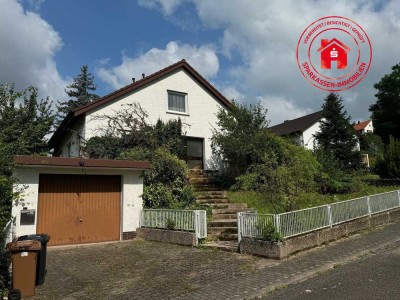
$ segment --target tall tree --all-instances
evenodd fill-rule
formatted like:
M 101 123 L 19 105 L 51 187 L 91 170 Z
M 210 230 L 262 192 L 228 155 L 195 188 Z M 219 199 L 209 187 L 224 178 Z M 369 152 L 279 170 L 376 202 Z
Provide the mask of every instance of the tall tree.
M 329 152 L 338 162 L 341 169 L 346 170 L 355 169 L 360 166 L 360 154 L 357 148 L 358 141 L 354 130 L 350 122 L 350 117 L 344 109 L 343 103 L 343 99 L 334 93 L 330 93 L 324 100 L 321 125 L 320 130 L 315 136 L 319 148 L 323 151 Z
M 390 135 L 396 138 L 400 138 L 400 63 L 392 67 L 392 71 L 390 74 L 386 74 L 379 82 L 374 85 L 374 88 L 378 90 L 377 94 L 375 94 L 377 101 L 376 103 L 371 105 L 369 110 L 372 112 L 372 119 L 376 134 L 382 137 L 384 142 L 388 144 Z
M 65 91 L 70 98 L 70 100 L 63 102 L 59 102 L 59 105 L 57 106 L 58 112 L 57 116 L 56 125 L 58 126 L 67 114 L 71 111 L 75 109 L 93 101 L 100 97 L 96 94 L 90 92 L 95 91 L 97 87 L 94 83 L 94 76 L 88 70 L 88 65 L 83 65 L 78 76 L 73 79 L 73 83 L 69 85 Z
M 218 121 L 217 123 L 218 127 L 213 130 L 213 135 L 211 139 L 213 151 L 227 162 L 230 170 L 229 170 L 233 178 L 244 173 L 251 164 L 259 161 L 264 153 L 261 148 L 260 141 L 264 139 L 263 133 L 266 129 L 268 125 L 267 115 L 267 110 L 259 103 L 252 105 L 240 104 L 234 101 L 234 105 L 232 109 L 228 111 L 222 109 L 217 113 Z

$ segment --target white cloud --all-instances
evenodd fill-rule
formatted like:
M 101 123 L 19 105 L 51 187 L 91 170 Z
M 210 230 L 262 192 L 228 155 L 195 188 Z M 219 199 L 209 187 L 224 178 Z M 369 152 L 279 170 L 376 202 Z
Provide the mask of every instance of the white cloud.
M 103 67 L 97 68 L 97 74 L 99 78 L 115 89 L 119 88 L 131 82 L 132 77 L 140 79 L 142 73 L 149 75 L 183 59 L 185 59 L 198 71 L 204 76 L 208 78 L 212 78 L 217 74 L 219 67 L 219 63 L 218 58 L 212 45 L 204 45 L 199 47 L 172 41 L 167 44 L 165 49 L 153 48 L 142 54 L 135 57 L 122 56 L 122 63 L 118 66 L 110 68 Z
M 312 110 L 308 109 L 302 109 L 298 108 L 297 104 L 295 104 L 293 100 L 288 100 L 282 97 L 270 97 L 266 98 L 262 97 L 257 97 L 257 100 L 261 102 L 264 107 L 268 108 L 267 116 L 270 121 L 269 127 L 284 121 L 285 120 L 289 120 L 297 118 L 313 112 Z
M 221 88 L 219 88 L 221 92 L 227 99 L 232 100 L 232 99 L 237 101 L 240 102 L 244 100 L 244 95 L 235 88 L 236 87 L 230 86 L 225 86 Z
M 193 1 L 198 15 L 205 27 L 221 30 L 219 50 L 231 63 L 227 72 L 230 76 L 230 85 L 238 87 L 238 92 L 246 95 L 248 99 L 254 99 L 258 96 L 265 100 L 266 107 L 270 109 L 274 123 L 288 119 L 287 114 L 292 114 L 297 116 L 298 112 L 310 112 L 319 110 L 327 93 L 319 90 L 309 84 L 301 75 L 296 62 L 295 53 L 298 39 L 303 31 L 311 22 L 322 17 L 332 15 L 344 16 L 355 21 L 365 29 L 371 39 L 373 50 L 373 59 L 369 73 L 363 81 L 353 89 L 341 93 L 348 111 L 354 119 L 364 119 L 369 117 L 368 107 L 375 101 L 373 84 L 379 81 L 383 75 L 390 72 L 390 67 L 399 62 L 400 44 L 395 41 L 400 40 L 400 4 L 398 0 L 380 1 L 369 1 L 365 0 L 349 1 L 345 0 L 327 1 L 317 0 L 291 1 L 239 0 L 235 1 L 227 0 L 204 0 Z M 277 107 L 282 107 L 279 113 Z M 281 99 L 281 106 L 277 99 Z
M 64 87 L 68 84 L 58 73 L 54 59 L 55 54 L 62 46 L 62 41 L 58 33 L 45 21 L 36 13 L 23 10 L 21 4 L 12 0 L 0 0 L 0 4 L 1 8 L 0 13 L 0 71 L 0 83 L 14 83 L 18 89 L 23 89 L 31 85 L 38 87 L 40 97 L 50 96 L 51 99 L 65 99 Z
M 149 8 L 153 8 L 158 9 L 162 11 L 164 15 L 168 16 L 174 13 L 176 10 L 182 3 L 188 1 L 186 0 L 138 0 L 138 4 L 144 7 Z

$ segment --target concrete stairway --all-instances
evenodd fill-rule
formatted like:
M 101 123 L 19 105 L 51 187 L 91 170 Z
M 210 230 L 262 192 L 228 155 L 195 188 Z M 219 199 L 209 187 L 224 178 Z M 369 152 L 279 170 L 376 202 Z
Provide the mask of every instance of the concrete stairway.
M 206 171 L 200 170 L 190 170 L 189 175 L 189 181 L 195 188 L 197 196 L 196 198 L 196 202 L 203 205 L 210 206 L 212 210 L 212 220 L 208 222 L 208 239 L 214 240 L 237 241 L 237 213 L 245 211 L 254 211 L 248 208 L 246 203 L 230 203 L 226 191 L 221 190 L 210 182 Z

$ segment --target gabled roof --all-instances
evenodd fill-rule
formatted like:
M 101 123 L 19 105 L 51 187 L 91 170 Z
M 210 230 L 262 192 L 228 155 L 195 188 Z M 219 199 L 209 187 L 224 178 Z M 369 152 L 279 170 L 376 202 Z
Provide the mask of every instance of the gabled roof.
M 352 127 L 357 131 L 359 131 L 365 128 L 371 121 L 372 120 L 368 120 L 366 121 L 364 121 L 356 124 Z
M 331 45 L 331 44 L 335 43 L 336 44 L 340 47 L 348 51 L 352 50 L 346 45 L 341 42 L 335 38 L 334 38 L 330 40 L 328 39 L 322 39 L 321 42 L 321 47 L 316 50 L 318 51 L 322 51 Z
M 145 86 L 174 72 L 181 69 L 186 71 L 190 76 L 200 84 L 224 106 L 231 109 L 234 105 L 227 99 L 203 77 L 188 63 L 184 59 L 163 69 L 157 72 L 147 76 L 109 94 L 95 101 L 78 108 L 72 111 L 66 116 L 49 141 L 50 146 L 54 146 L 61 136 L 63 131 L 68 125 L 73 123 L 88 112 L 98 107 L 106 104 L 126 94 Z
M 143 170 L 151 168 L 151 164 L 147 161 L 118 160 L 95 159 L 77 158 L 55 157 L 39 156 L 14 156 L 14 164 L 21 166 L 52 167 L 89 168 L 133 169 Z
M 322 118 L 322 111 L 319 111 L 314 113 L 291 120 L 288 120 L 280 124 L 268 128 L 270 131 L 278 135 L 282 136 L 292 134 L 292 133 L 303 132 L 314 124 L 321 120 Z

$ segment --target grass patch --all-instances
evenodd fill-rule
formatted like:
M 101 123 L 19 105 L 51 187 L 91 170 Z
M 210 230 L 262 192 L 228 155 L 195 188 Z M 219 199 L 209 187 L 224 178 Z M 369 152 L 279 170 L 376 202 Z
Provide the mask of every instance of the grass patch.
M 229 201 L 233 203 L 247 203 L 248 207 L 257 210 L 258 213 L 263 214 L 275 213 L 273 207 L 268 203 L 266 203 L 262 194 L 258 192 L 254 191 L 228 191 L 228 193 Z
M 392 186 L 388 187 L 382 186 L 381 187 L 363 184 L 360 190 L 352 193 L 332 195 L 324 195 L 317 193 L 309 193 L 298 197 L 299 209 L 308 208 L 356 198 L 376 194 L 392 191 L 400 189 L 400 186 Z M 272 204 L 267 203 L 261 193 L 253 191 L 229 191 L 228 194 L 230 201 L 234 203 L 247 203 L 248 207 L 256 210 L 260 214 L 270 214 L 277 213 L 271 205 Z

